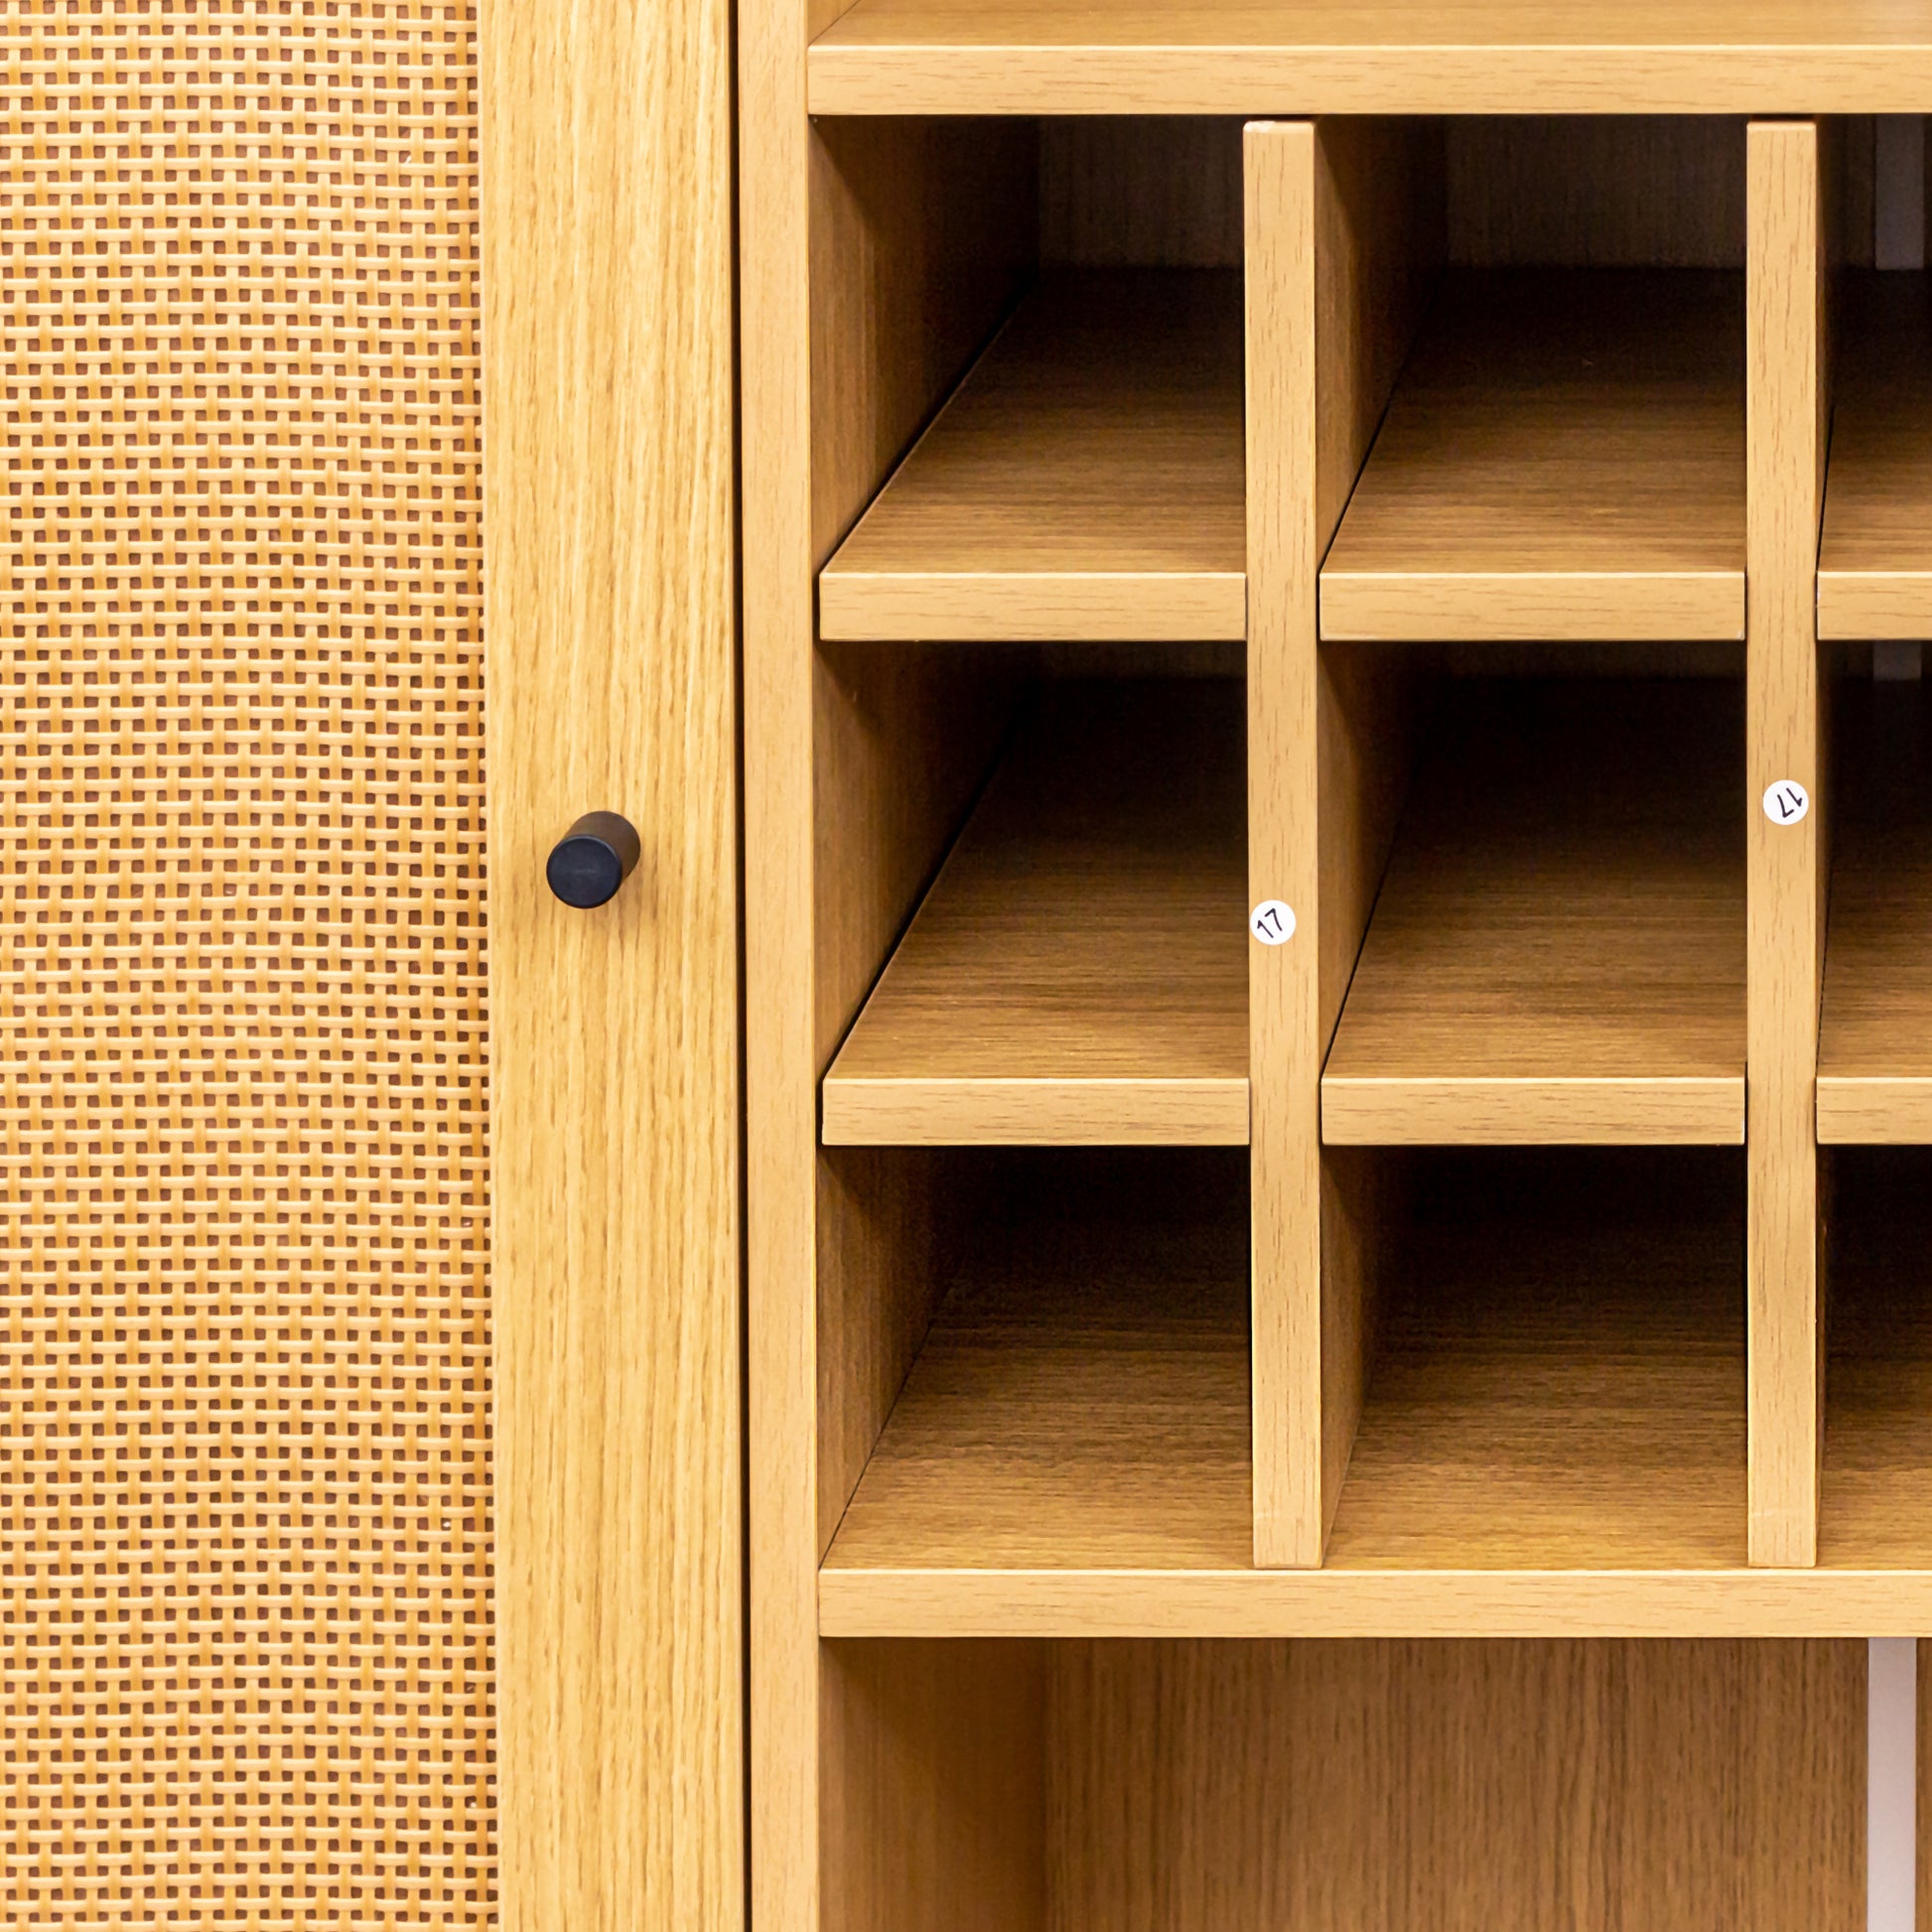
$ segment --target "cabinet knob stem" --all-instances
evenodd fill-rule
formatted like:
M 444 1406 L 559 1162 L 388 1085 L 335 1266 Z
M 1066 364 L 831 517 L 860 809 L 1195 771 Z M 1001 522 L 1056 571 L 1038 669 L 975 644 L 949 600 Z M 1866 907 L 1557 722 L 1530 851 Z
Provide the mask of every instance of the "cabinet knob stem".
M 547 883 L 555 897 L 567 905 L 586 909 L 603 905 L 613 897 L 636 865 L 641 852 L 638 834 L 626 819 L 615 812 L 593 811 L 580 816 L 551 851 L 546 868 Z

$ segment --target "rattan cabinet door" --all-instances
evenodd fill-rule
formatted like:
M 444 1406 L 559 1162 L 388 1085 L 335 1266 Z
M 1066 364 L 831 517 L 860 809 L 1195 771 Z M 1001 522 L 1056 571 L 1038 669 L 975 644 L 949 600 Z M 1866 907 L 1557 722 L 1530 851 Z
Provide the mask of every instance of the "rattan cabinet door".
M 624 1036 L 646 1089 L 684 1094 L 688 1120 L 625 1177 L 647 1197 L 725 1203 L 705 1234 L 555 1247 L 540 1293 L 562 1323 L 596 1330 L 601 1297 L 655 1308 L 674 1273 L 688 1336 L 604 1323 L 596 1351 L 617 1363 L 602 1395 L 556 1385 L 501 1254 L 524 1190 L 551 1184 L 495 1128 L 492 1087 L 543 1056 L 513 1018 L 528 986 L 488 964 L 535 916 L 517 872 L 542 836 L 511 795 L 485 832 L 483 614 L 481 99 L 490 66 L 464 0 L 6 0 L 0 7 L 0 345 L 8 460 L 0 729 L 0 1922 L 38 1927 L 671 1925 L 661 1873 L 704 1867 L 676 1896 L 736 1895 L 735 1069 L 731 1034 L 729 460 L 724 396 L 653 444 L 707 555 L 669 560 L 662 597 L 697 609 L 704 649 L 638 675 L 623 723 L 677 780 L 685 815 L 651 827 L 679 856 L 651 876 L 649 934 L 609 965 L 704 985 L 674 1050 L 644 1022 Z M 612 1753 L 561 1769 L 525 1748 L 596 1702 L 653 1784 L 616 1840 L 579 1804 L 569 1894 L 516 1867 L 497 1820 L 552 1786 L 573 1802 Z M 554 1397 L 586 1429 L 619 1431 L 600 1466 L 607 1534 L 560 1551 L 551 1496 L 524 1506 L 494 1467 L 493 1372 L 525 1390 L 526 1449 Z M 567 1565 L 580 1601 L 627 1600 L 627 1629 L 597 1648 L 514 1609 L 508 1578 Z M 658 260 L 682 302 L 721 307 L 699 197 L 692 235 Z M 577 1152 L 629 1103 L 578 1086 L 550 1089 L 576 1116 L 552 1138 Z M 722 70 L 658 95 L 688 141 L 724 109 Z M 549 19 L 613 37 L 597 93 L 626 84 L 620 10 L 555 5 Z M 700 1645 L 666 1633 L 709 1590 L 720 1613 Z M 672 1797 L 705 1820 L 730 1793 L 723 1833 L 669 1827 Z M 638 440 L 661 392 L 638 386 L 621 433 Z M 544 104 L 518 127 L 533 154 L 551 135 Z M 554 1475 L 534 1450 L 511 1462 L 534 1488 Z M 582 119 L 593 151 L 615 134 L 595 110 Z M 534 631 L 508 592 L 511 648 Z M 501 1520 L 534 1539 L 496 1553 Z

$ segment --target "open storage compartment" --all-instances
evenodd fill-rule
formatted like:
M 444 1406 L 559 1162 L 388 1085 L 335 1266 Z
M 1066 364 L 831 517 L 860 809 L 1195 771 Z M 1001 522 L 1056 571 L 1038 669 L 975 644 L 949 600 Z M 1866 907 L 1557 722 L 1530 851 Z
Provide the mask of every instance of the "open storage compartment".
M 1244 685 L 1237 677 L 1054 681 L 1035 686 L 992 777 L 822 1084 L 826 1144 L 1018 1145 L 1158 1143 L 1246 1145 L 1248 1129 Z
M 1247 1172 L 1235 1150 L 1052 1150 L 951 1156 L 930 1212 L 946 1233 L 917 1257 L 931 1275 L 904 1296 L 933 1312 L 825 1558 L 827 1571 L 1068 1570 L 1189 1570 L 1246 1567 L 1251 1543 Z
M 1747 1521 L 1743 1170 L 1735 1150 L 1537 1149 L 1357 1155 L 1400 1167 L 1379 1231 L 1384 1250 L 1372 1319 L 1361 1413 L 1325 1556 L 1329 1569 L 1691 1570 L 1743 1564 Z
M 1744 1128 L 1745 991 L 1744 822 L 1739 807 L 1744 696 L 1736 679 L 1453 678 L 1436 707 L 1322 1076 L 1322 1130 L 1328 1144 L 1742 1143 Z
M 1011 226 L 1033 245 L 1016 262 L 1008 303 L 974 361 L 935 409 L 819 572 L 819 628 L 824 639 L 1240 640 L 1246 636 L 1243 334 L 1238 121 L 1156 119 L 1016 124 L 1028 152 L 1030 204 Z M 861 205 L 892 192 L 861 163 L 852 188 Z M 941 272 L 966 273 L 971 257 Z
M 831 1643 L 824 1657 L 824 1720 L 842 1793 L 819 1847 L 827 1922 L 847 1932 L 943 1932 L 988 1925 L 1010 1932 L 1190 1932 L 1220 1926 L 1279 1926 L 1299 1932 L 1489 1932 L 1499 1927 L 1562 1926 L 1584 1932 L 1696 1932 L 1740 1925 L 1766 1932 L 1852 1932 L 1863 1924 L 1864 1644 L 1857 1640 L 1651 1642 L 1066 1641 Z

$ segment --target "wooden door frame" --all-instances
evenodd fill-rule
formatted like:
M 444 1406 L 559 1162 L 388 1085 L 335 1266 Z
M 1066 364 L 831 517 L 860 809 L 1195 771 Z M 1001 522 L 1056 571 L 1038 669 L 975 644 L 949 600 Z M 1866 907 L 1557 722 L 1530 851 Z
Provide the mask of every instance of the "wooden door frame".
M 740 1294 L 741 1290 L 731 26 L 729 0 L 640 9 L 626 0 L 482 0 L 481 41 L 492 1177 L 500 1910 L 507 1932 L 736 1932 L 745 1920 Z M 545 890 L 545 856 L 572 819 L 590 809 L 621 811 L 639 830 L 643 857 L 614 900 L 592 911 L 566 909 Z

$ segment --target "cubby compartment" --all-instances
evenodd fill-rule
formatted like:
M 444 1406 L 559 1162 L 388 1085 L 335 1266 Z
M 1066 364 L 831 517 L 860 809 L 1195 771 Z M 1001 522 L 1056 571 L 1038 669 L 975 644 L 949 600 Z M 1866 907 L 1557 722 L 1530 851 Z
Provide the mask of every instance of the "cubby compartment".
M 942 1183 L 924 1195 L 928 1225 L 943 1232 L 910 1250 L 904 1264 L 921 1278 L 895 1286 L 893 1303 L 931 1313 L 824 1560 L 830 1573 L 984 1570 L 1148 1571 L 1246 1568 L 1251 1549 L 1247 1163 L 1239 1150 L 976 1151 L 947 1157 Z M 933 1158 L 905 1151 L 887 1158 L 905 1165 Z M 826 1156 L 835 1173 L 848 1155 Z
M 1932 1144 L 1932 760 L 1927 758 L 1932 739 L 1918 645 L 1880 642 L 1871 647 L 1874 676 L 1849 675 L 1836 680 L 1833 708 L 1837 805 L 1817 1058 L 1817 1135 L 1821 1144 L 1842 1146 Z
M 1131 1932 L 1270 1926 L 1301 1932 L 1491 1932 L 1494 1927 L 1643 1932 L 1853 1932 L 1864 1923 L 1865 1645 L 1860 1641 L 1090 1641 L 836 1642 L 825 1646 L 821 1671 L 827 1829 L 816 1843 L 827 1923 L 847 1932 Z
M 1684 1570 L 1742 1565 L 1746 1530 L 1746 1354 L 1742 1155 L 1716 1149 L 1420 1151 L 1360 1158 L 1400 1164 L 1382 1214 L 1361 1413 L 1326 1551 L 1329 1570 Z
M 1013 263 L 988 277 L 993 238 L 976 237 L 937 271 L 1007 295 L 969 368 L 932 411 L 819 573 L 819 635 L 850 640 L 1242 640 L 1246 635 L 1243 317 L 1238 121 L 1147 119 L 1011 123 L 1008 138 L 1026 159 L 1008 166 L 1001 188 L 1014 212 L 1001 239 Z M 852 194 L 861 205 L 891 196 L 893 185 L 876 177 L 897 157 L 871 152 L 852 159 Z
M 1853 1569 L 1932 1569 L 1932 1147 L 1876 1146 L 1832 1149 L 1825 1238 L 1830 1299 L 1820 1535 L 1820 1564 Z
M 1241 638 L 1245 633 L 1242 330 L 1240 275 L 1227 269 L 1050 267 L 1032 288 L 820 576 L 820 633 L 829 638 Z
M 1320 575 L 1320 625 L 1323 638 L 1741 639 L 1745 603 L 1744 314 L 1742 275 L 1728 270 L 1541 266 L 1451 267 L 1437 285 Z
M 823 1081 L 822 1130 L 826 1145 L 1246 1144 L 1248 1133 L 1245 687 L 1239 677 L 1059 679 L 1034 685 L 995 771 Z
M 1451 677 L 1437 699 L 1321 1080 L 1322 1133 L 1327 1144 L 1741 1143 L 1744 1129 L 1745 942 L 1742 687 L 1738 677 L 1623 678 Z
M 1924 272 L 1891 271 L 1849 275 L 1843 288 L 1830 462 L 1818 570 L 1819 636 L 1829 640 L 1918 640 L 1932 635 L 1932 289 Z

